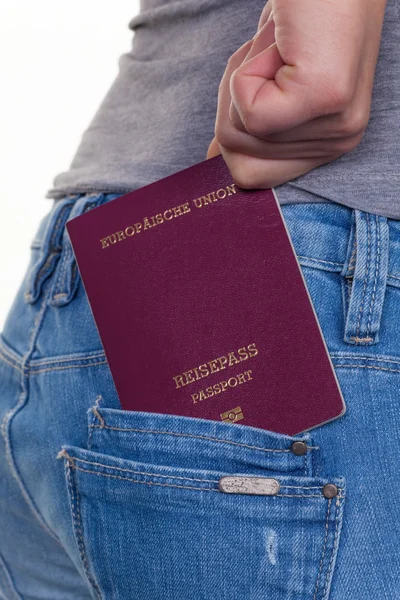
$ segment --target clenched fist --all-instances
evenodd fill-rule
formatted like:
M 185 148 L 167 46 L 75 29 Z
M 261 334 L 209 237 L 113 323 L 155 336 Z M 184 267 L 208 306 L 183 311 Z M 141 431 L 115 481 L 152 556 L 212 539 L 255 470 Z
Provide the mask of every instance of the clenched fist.
M 222 154 L 237 185 L 244 188 L 267 188 L 277 186 L 297 177 L 354 149 L 361 141 L 369 120 L 373 84 L 380 43 L 386 0 L 269 0 L 261 16 L 256 35 L 237 50 L 229 60 L 219 88 L 215 135 L 208 149 L 207 158 Z

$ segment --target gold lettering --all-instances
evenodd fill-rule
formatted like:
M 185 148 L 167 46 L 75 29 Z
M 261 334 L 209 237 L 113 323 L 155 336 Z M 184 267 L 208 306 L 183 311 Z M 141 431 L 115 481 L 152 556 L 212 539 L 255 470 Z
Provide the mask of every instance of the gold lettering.
M 193 370 L 196 376 L 196 380 L 202 379 L 200 378 L 202 377 L 199 372 L 199 368 L 197 367 L 196 366 Z
M 252 379 L 252 370 L 248 370 L 238 374 L 231 377 L 227 380 L 221 381 L 198 392 L 191 395 L 193 403 L 197 403 L 197 399 L 201 401 L 207 398 L 210 398 L 223 392 L 227 391 L 228 388 L 234 388 L 238 386 L 243 384 Z
M 186 385 L 185 383 L 182 375 L 177 375 L 179 376 L 174 376 L 173 378 L 176 384 L 176 388 L 178 389 L 183 386 Z
M 237 377 L 239 384 L 245 383 L 246 379 L 245 378 L 245 374 L 243 373 L 241 373 L 237 375 Z
M 226 381 L 223 381 L 220 383 L 222 392 L 225 392 L 227 390 L 228 384 Z
M 217 394 L 221 393 L 221 387 L 220 383 L 216 383 L 216 385 L 215 383 L 213 387 L 214 389 L 215 395 L 219 395 Z
M 201 208 L 202 206 L 202 198 L 195 198 L 197 199 L 193 199 L 193 202 L 197 208 Z
M 144 217 L 142 222 L 137 223 L 133 226 L 129 226 L 123 231 L 115 232 L 101 239 L 102 249 L 106 248 L 115 243 L 126 239 L 126 237 L 132 237 L 136 233 L 147 230 L 155 226 L 171 220 L 175 217 L 181 216 L 192 211 L 188 201 L 185 203 L 169 209 L 165 210 L 164 213 L 159 213 L 150 217 Z M 237 191 L 234 183 L 225 187 L 221 188 L 216 191 L 212 191 L 205 195 L 191 200 L 197 209 L 198 208 L 214 203 L 219 199 L 223 199 L 228 195 L 236 194 Z
M 180 216 L 184 213 L 183 212 L 182 206 L 177 206 L 179 207 L 175 207 L 171 210 L 173 210 L 174 214 L 175 217 Z
M 258 354 L 258 350 L 255 343 L 251 343 L 253 344 L 249 344 L 247 348 L 250 354 L 250 357 L 253 357 L 257 355 Z
M 217 363 L 217 359 L 210 361 L 208 363 L 210 367 L 210 370 L 211 374 L 218 372 L 220 370 L 218 367 Z
M 245 347 L 238 349 L 238 355 L 240 356 L 240 360 L 246 360 L 250 357 L 249 356 L 247 352 L 247 348 Z
M 226 366 L 228 362 L 228 360 L 226 356 L 223 356 L 216 359 L 220 364 L 220 366 L 221 370 L 226 368 Z
M 236 357 L 234 352 L 230 352 L 228 356 L 229 360 L 229 366 L 231 366 L 240 362 Z
M 184 203 L 166 210 L 162 213 L 159 213 L 150 217 L 143 217 L 142 221 L 137 223 L 132 226 L 128 226 L 124 231 L 115 232 L 101 239 L 102 249 L 106 248 L 115 243 L 126 239 L 126 237 L 133 237 L 135 233 L 139 233 L 145 231 L 174 218 L 191 212 L 190 201 Z M 191 200 L 197 209 L 207 205 L 215 203 L 218 199 L 222 199 L 237 192 L 234 182 L 225 188 L 221 188 L 216 191 L 212 191 L 205 195 Z
M 193 383 L 216 373 L 229 367 L 237 364 L 242 361 L 247 360 L 258 354 L 258 350 L 255 343 L 239 348 L 236 353 L 233 351 L 229 353 L 195 367 L 179 375 L 173 377 L 177 389 Z M 231 377 L 228 381 L 223 381 L 213 385 L 213 395 L 223 392 L 229 387 L 233 387 L 244 382 L 247 376 L 247 381 L 252 379 L 252 370 L 249 370 L 236 376 Z
M 193 377 L 193 372 L 194 371 L 190 370 L 182 374 L 186 377 L 186 383 L 185 385 L 192 383 L 197 380 Z
M 210 374 L 209 370 L 207 366 L 207 364 L 203 364 L 199 366 L 199 370 L 202 375 L 203 378 L 208 376 Z
M 208 204 L 212 204 L 215 200 L 215 199 L 210 198 L 210 194 L 206 195 L 208 196 L 204 196 L 202 197 L 204 205 L 204 206 Z

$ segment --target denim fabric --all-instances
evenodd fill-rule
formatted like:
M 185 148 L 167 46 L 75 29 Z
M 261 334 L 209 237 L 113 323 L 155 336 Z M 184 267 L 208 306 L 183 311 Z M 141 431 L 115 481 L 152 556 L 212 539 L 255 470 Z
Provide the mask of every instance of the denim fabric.
M 283 205 L 282 209 L 348 408 L 343 417 L 295 437 L 246 426 L 194 418 L 121 410 L 106 360 L 65 229 L 66 220 L 116 197 L 115 193 L 68 196 L 56 201 L 40 224 L 31 248 L 31 261 L 2 332 L 0 344 L 0 416 L 3 424 L 0 451 L 0 597 L 6 600 L 143 600 L 396 600 L 400 587 L 400 524 L 398 504 L 400 453 L 400 312 L 400 222 L 331 203 Z M 281 483 L 278 495 L 224 493 L 217 483 L 225 475 L 271 478 Z M 306 453 L 296 455 L 291 443 L 297 439 L 306 442 Z M 329 499 L 322 491 L 327 483 L 336 484 L 339 493 Z

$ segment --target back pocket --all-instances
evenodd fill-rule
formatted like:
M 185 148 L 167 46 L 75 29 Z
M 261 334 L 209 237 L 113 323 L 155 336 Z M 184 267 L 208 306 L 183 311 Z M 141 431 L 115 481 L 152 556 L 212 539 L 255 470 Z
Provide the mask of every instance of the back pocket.
M 342 476 L 322 477 L 314 475 L 316 448 L 309 432 L 293 437 L 251 427 L 194 418 L 95 407 L 89 414 L 89 449 L 65 445 L 59 455 L 64 461 L 73 527 L 83 566 L 95 597 L 105 600 L 190 600 L 327 600 L 335 565 L 343 516 L 345 482 Z

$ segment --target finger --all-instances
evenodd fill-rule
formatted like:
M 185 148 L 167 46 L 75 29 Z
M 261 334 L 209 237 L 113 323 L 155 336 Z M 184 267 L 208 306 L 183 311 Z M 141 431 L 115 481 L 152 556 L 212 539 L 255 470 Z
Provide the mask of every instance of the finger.
M 229 86 L 231 76 L 238 64 L 244 57 L 251 46 L 250 40 L 236 51 L 229 61 L 221 81 L 219 92 L 215 132 L 218 143 L 236 152 L 262 159 L 285 159 L 326 157 L 333 154 L 337 157 L 344 153 L 342 136 L 336 139 L 334 144 L 327 144 L 325 137 L 321 136 L 310 140 L 305 139 L 298 142 L 290 142 L 286 145 L 278 140 L 270 142 L 250 134 L 246 131 L 239 131 L 229 118 L 229 111 L 231 100 Z
M 361 134 L 355 134 L 350 137 L 337 139 L 330 143 L 325 139 L 290 143 L 268 142 L 261 140 L 242 132 L 238 132 L 230 140 L 226 135 L 218 138 L 218 143 L 232 151 L 261 159 L 279 159 L 283 160 L 299 158 L 314 158 L 332 156 L 333 154 L 337 157 L 353 148 L 359 143 Z
M 296 81 L 296 66 L 283 64 L 275 43 L 240 66 L 232 76 L 230 88 L 232 99 L 243 123 L 248 131 L 256 131 L 263 136 L 284 131 L 305 123 L 315 116 L 310 114 L 310 107 L 303 88 Z M 280 67 L 277 72 L 276 67 L 280 60 Z
M 350 137 L 356 133 L 346 132 L 343 126 L 347 120 L 350 124 L 352 120 L 351 116 L 333 114 L 331 115 L 323 115 L 310 120 L 306 123 L 285 131 L 274 134 L 262 135 L 255 136 L 254 132 L 252 133 L 253 137 L 257 137 L 261 140 L 273 143 L 298 142 L 305 143 L 309 141 L 317 141 L 340 140 Z M 247 132 L 232 102 L 229 108 L 229 117 L 237 130 Z M 234 112 L 238 116 L 233 118 Z M 367 112 L 368 107 L 364 108 Z
M 263 24 L 258 30 L 256 34 L 252 40 L 252 44 L 251 48 L 246 57 L 244 62 L 246 62 L 250 59 L 257 55 L 271 45 L 276 41 L 275 36 L 275 24 L 272 11 L 270 11 L 268 17 Z
M 260 30 L 263 26 L 271 17 L 272 9 L 272 5 L 271 0 L 269 0 L 265 6 L 262 12 L 258 23 L 257 30 Z
M 218 143 L 215 137 L 214 137 L 211 142 L 208 148 L 206 159 L 209 159 L 220 154 L 221 154 L 220 148 Z
M 228 149 L 220 145 L 222 155 L 228 166 L 235 183 L 240 187 L 247 189 L 265 189 L 277 186 L 292 180 L 326 163 L 331 162 L 332 158 L 281 160 L 263 160 L 232 152 Z
M 251 135 L 246 131 L 239 131 L 234 125 L 229 117 L 229 110 L 231 101 L 229 87 L 230 75 L 235 69 L 237 63 L 242 58 L 237 51 L 228 65 L 220 84 L 215 132 L 218 143 L 236 152 L 265 159 L 286 159 L 318 157 L 330 156 L 334 152 L 338 157 L 343 153 L 342 146 L 343 138 L 338 138 L 335 145 L 327 144 L 325 137 L 312 140 L 302 140 L 298 142 L 283 143 L 265 140 Z M 243 55 L 246 50 L 242 48 Z
M 253 38 L 251 47 L 245 57 L 243 62 L 245 62 L 258 54 L 268 47 L 275 43 L 275 25 L 273 19 L 267 20 L 264 25 Z M 237 129 L 243 131 L 247 131 L 242 121 L 239 113 L 234 103 L 232 101 L 229 112 L 229 116 L 232 122 Z M 282 66 L 282 62 L 279 58 L 273 68 L 276 71 L 271 71 L 271 79 L 275 74 L 275 72 Z
M 252 40 L 248 40 L 231 56 L 227 64 L 223 75 L 220 82 L 218 93 L 218 98 L 216 120 L 216 128 L 222 119 L 221 114 L 221 106 L 224 105 L 224 118 L 229 119 L 229 105 L 230 101 L 229 82 L 232 74 L 242 63 L 245 57 L 251 48 Z M 227 110 L 225 110 L 225 106 L 227 103 Z M 229 125 L 233 126 L 232 123 Z

